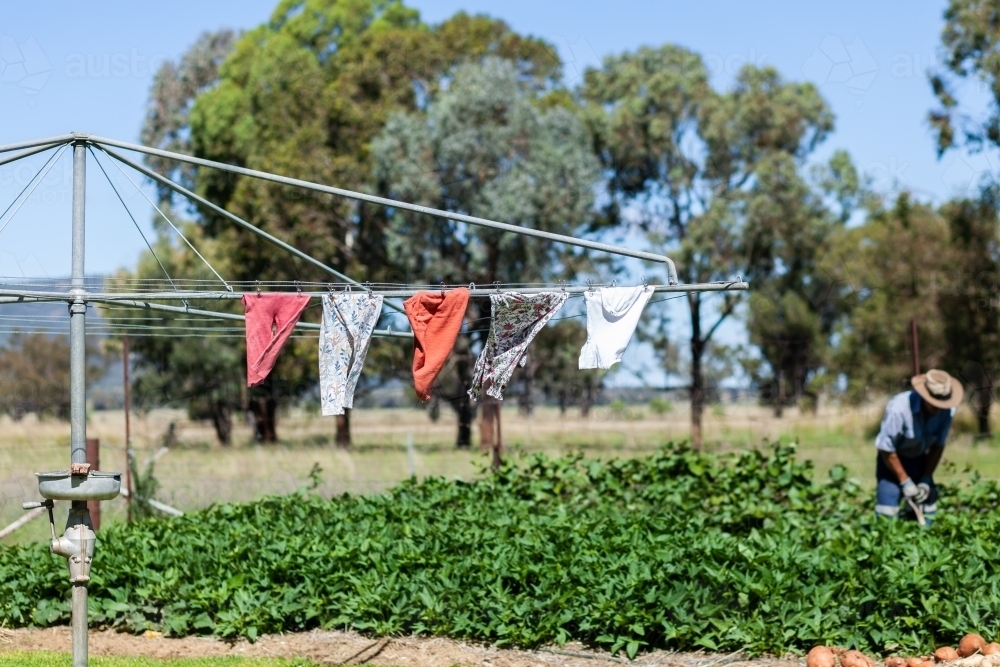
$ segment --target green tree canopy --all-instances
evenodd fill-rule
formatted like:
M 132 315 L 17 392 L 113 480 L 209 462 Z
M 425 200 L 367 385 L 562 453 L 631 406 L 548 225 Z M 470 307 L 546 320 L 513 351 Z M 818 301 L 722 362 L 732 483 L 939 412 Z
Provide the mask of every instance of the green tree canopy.
M 1000 318 L 998 314 L 998 281 L 1000 277 L 1000 231 L 998 215 L 998 193 L 995 188 L 987 188 L 978 199 L 953 200 L 941 207 L 941 214 L 948 224 L 950 243 L 944 254 L 944 263 L 950 278 L 949 290 L 942 290 L 936 301 L 941 315 L 945 345 L 942 362 L 949 371 L 959 376 L 970 393 L 969 402 L 975 407 L 981 436 L 991 434 L 989 415 L 993 399 L 993 384 L 1000 375 Z
M 68 421 L 70 412 L 70 374 L 68 361 L 70 357 L 70 345 L 68 335 L 50 335 L 40 332 L 14 331 L 0 348 L 0 409 L 15 420 L 19 420 L 29 413 L 34 413 L 40 418 L 53 417 Z M 86 380 L 89 387 L 107 370 L 106 361 L 91 338 L 87 343 L 87 357 Z
M 518 36 L 500 21 L 460 14 L 434 28 L 420 23 L 417 13 L 394 0 L 312 0 L 280 3 L 269 23 L 245 34 L 222 67 L 218 84 L 198 97 L 191 114 L 191 139 L 196 155 L 350 189 L 369 189 L 372 167 L 370 143 L 394 111 L 414 109 L 435 90 L 456 64 L 492 55 L 516 62 L 523 73 L 543 81 L 557 77 L 560 64 L 549 46 L 540 41 Z M 204 171 L 198 173 L 199 188 L 209 198 L 317 258 L 359 279 L 386 280 L 397 275 L 388 262 L 384 210 L 259 181 Z M 204 219 L 210 234 L 224 236 L 243 278 L 326 280 L 330 278 L 269 247 L 258 238 L 208 218 Z
M 432 95 L 425 111 L 393 115 L 372 145 L 375 180 L 388 196 L 455 212 L 514 222 L 531 228 L 568 234 L 587 225 L 592 210 L 599 166 L 589 149 L 584 125 L 564 106 L 547 104 L 547 90 L 509 61 L 489 57 L 482 62 L 457 66 L 448 87 Z M 478 284 L 539 282 L 567 275 L 574 263 L 573 254 L 558 244 L 398 210 L 389 220 L 386 237 L 391 263 L 419 281 Z M 471 305 L 473 327 L 456 348 L 454 389 L 448 397 L 460 416 L 458 445 L 470 444 L 471 406 L 466 393 L 471 383 L 471 343 L 485 341 L 491 319 L 488 300 Z
M 738 274 L 755 282 L 785 271 L 791 254 L 797 256 L 800 237 L 814 235 L 815 202 L 805 198 L 801 172 L 808 156 L 833 128 L 833 115 L 812 84 L 785 82 L 773 68 L 743 67 L 730 91 L 718 92 L 711 87 L 705 65 L 697 54 L 672 44 L 606 58 L 600 68 L 587 71 L 582 93 L 596 151 L 610 176 L 605 223 L 636 226 L 650 233 L 652 243 L 667 245 L 676 260 L 681 281 L 690 283 L 732 279 Z M 692 292 L 687 298 L 691 330 L 689 339 L 692 442 L 701 445 L 701 421 L 706 396 L 703 357 L 714 334 L 739 303 L 736 294 L 714 297 Z
M 856 403 L 905 389 L 912 374 L 909 322 L 914 317 L 919 325 L 921 364 L 923 368 L 942 367 L 945 342 L 942 319 L 937 308 L 939 294 L 948 290 L 949 276 L 941 262 L 949 243 L 948 225 L 932 206 L 915 202 L 905 193 L 898 197 L 891 208 L 877 207 L 872 210 L 865 224 L 846 229 L 829 240 L 820 264 L 834 287 L 834 296 L 847 316 L 838 323 L 835 333 L 836 345 L 830 364 L 831 373 L 847 378 L 847 397 Z
M 541 83 L 558 80 L 560 64 L 552 49 L 542 41 L 517 35 L 504 22 L 460 13 L 436 27 L 421 23 L 417 13 L 397 0 L 282 0 L 268 22 L 234 39 L 229 31 L 205 35 L 176 63 L 165 66 L 154 83 L 143 138 L 148 142 L 212 159 L 359 190 L 371 189 L 371 141 L 394 111 L 416 109 L 459 63 L 492 55 L 515 62 L 520 74 Z M 214 202 L 359 280 L 408 280 L 389 263 L 386 211 L 295 189 L 202 169 L 182 169 L 168 162 L 152 160 L 151 167 L 182 180 Z M 230 280 L 327 281 L 330 277 L 210 213 L 189 208 L 205 239 L 217 241 Z M 315 350 L 294 345 L 284 353 L 273 375 L 280 386 L 301 388 L 316 380 Z M 374 341 L 366 368 L 383 377 L 400 373 L 404 366 L 399 341 Z M 273 415 L 276 402 L 296 398 L 273 389 L 258 396 L 264 416 Z M 174 341 L 178 349 L 189 343 Z
M 940 36 L 946 57 L 942 66 L 930 72 L 930 83 L 940 106 L 929 113 L 929 119 L 936 137 L 939 156 L 953 147 L 964 146 L 977 150 L 1000 147 L 1000 19 L 1000 2 L 996 0 L 950 0 L 944 14 L 945 25 Z M 960 82 L 971 78 L 983 83 L 991 98 L 985 110 L 969 113 L 968 107 L 963 107 L 958 90 Z

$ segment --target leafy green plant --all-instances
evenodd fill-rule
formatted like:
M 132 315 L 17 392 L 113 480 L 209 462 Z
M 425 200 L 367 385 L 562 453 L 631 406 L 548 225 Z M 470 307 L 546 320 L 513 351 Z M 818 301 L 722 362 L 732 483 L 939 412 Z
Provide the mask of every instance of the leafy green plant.
M 674 408 L 673 404 L 670 400 L 659 397 L 655 397 L 650 400 L 649 405 L 650 410 L 657 416 L 664 416 L 673 412 Z
M 130 469 L 133 488 L 131 490 L 132 495 L 130 506 L 131 515 L 134 520 L 139 520 L 162 516 L 160 512 L 150 505 L 149 500 L 154 499 L 160 487 L 160 483 L 155 474 L 155 456 L 151 456 L 147 461 L 142 472 L 139 471 L 135 454 L 130 450 L 128 458 L 128 464 Z
M 520 647 L 575 640 L 631 655 L 655 648 L 782 653 L 822 643 L 919 654 L 975 629 L 992 639 L 1000 634 L 1000 484 L 981 480 L 942 489 L 939 517 L 929 530 L 907 522 L 876 520 L 872 502 L 838 466 L 825 481 L 814 481 L 811 464 L 796 461 L 792 446 L 720 456 L 669 445 L 647 458 L 603 461 L 574 456 L 558 459 L 529 455 L 473 483 L 431 479 L 405 482 L 380 496 L 323 498 L 304 492 L 241 505 L 227 504 L 172 519 L 154 519 L 110 527 L 100 534 L 90 591 L 93 623 L 134 632 L 152 628 L 174 635 L 203 634 L 254 639 L 262 633 L 344 627 L 371 634 L 425 633 Z M 57 625 L 70 619 L 64 563 L 41 545 L 0 548 L 0 625 Z
M 609 415 L 612 419 L 616 419 L 628 421 L 640 421 L 644 419 L 644 413 L 640 410 L 631 408 L 622 399 L 615 399 L 610 404 L 608 408 Z

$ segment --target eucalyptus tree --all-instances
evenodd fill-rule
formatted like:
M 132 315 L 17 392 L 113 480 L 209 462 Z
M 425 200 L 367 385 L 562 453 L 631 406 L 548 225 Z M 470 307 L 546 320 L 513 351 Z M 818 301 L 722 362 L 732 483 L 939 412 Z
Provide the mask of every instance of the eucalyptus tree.
M 833 115 L 813 84 L 785 82 L 773 68 L 743 67 L 730 90 L 718 91 L 711 86 L 705 64 L 697 54 L 673 44 L 607 57 L 601 67 L 587 71 L 581 92 L 595 150 L 608 176 L 604 224 L 636 227 L 650 234 L 650 240 L 675 256 L 681 281 L 693 283 L 749 278 L 752 284 L 787 270 L 786 241 L 804 233 L 802 226 L 811 227 L 815 202 L 800 200 L 802 171 L 808 157 L 833 128 Z M 741 298 L 735 294 L 711 295 L 691 292 L 686 299 L 690 328 L 688 344 L 692 443 L 700 447 L 702 419 L 707 392 L 703 359 L 721 325 L 735 313 Z
M 945 339 L 947 346 L 946 362 L 960 372 L 978 416 L 980 434 L 990 433 L 989 413 L 993 398 L 993 387 L 1000 377 L 1000 360 L 997 343 L 1000 320 L 995 304 L 999 301 L 997 279 L 1000 274 L 1000 221 L 997 214 L 997 178 L 994 169 L 979 173 L 979 181 L 968 183 L 979 192 L 971 197 L 950 201 L 940 209 L 951 230 L 949 251 L 963 275 L 954 292 L 941 300 L 941 309 L 946 315 Z M 952 149 L 997 156 L 1000 143 L 1000 24 L 1000 3 L 995 0 L 950 0 L 944 14 L 945 24 L 940 37 L 945 55 L 941 65 L 930 73 L 930 83 L 940 105 L 928 115 L 936 137 L 939 157 Z
M 268 21 L 236 37 L 225 31 L 203 37 L 177 62 L 166 65 L 154 81 L 143 137 L 149 143 L 211 159 L 358 190 L 371 189 L 371 141 L 394 111 L 417 109 L 421 101 L 433 94 L 456 64 L 492 55 L 512 60 L 523 75 L 550 82 L 558 77 L 560 63 L 552 48 L 543 41 L 518 35 L 500 20 L 460 13 L 433 27 L 421 22 L 418 13 L 398 0 L 280 0 Z M 389 261 L 386 213 L 378 208 L 205 169 L 189 169 L 168 161 L 152 160 L 151 167 L 182 180 L 214 202 L 358 280 L 387 281 L 406 279 Z M 330 277 L 206 211 L 191 208 L 184 211 L 200 227 L 206 240 L 218 241 L 231 280 L 328 281 Z M 315 351 L 293 343 L 272 375 L 280 382 L 252 391 L 249 398 L 270 434 L 275 432 L 276 405 L 299 398 L 280 386 L 299 391 L 317 381 Z M 404 371 L 400 341 L 374 341 L 366 367 L 376 377 L 391 377 Z M 338 442 L 350 441 L 347 415 L 338 419 Z
M 380 191 L 389 196 L 453 212 L 505 221 L 540 230 L 569 234 L 584 228 L 591 217 L 600 167 L 588 144 L 586 130 L 573 110 L 558 102 L 563 98 L 534 77 L 527 76 L 511 61 L 489 57 L 481 62 L 461 65 L 450 75 L 449 85 L 430 98 L 424 110 L 392 115 L 373 143 L 374 177 Z M 564 247 L 550 242 L 398 210 L 389 218 L 386 234 L 391 263 L 420 283 L 526 283 L 566 278 L 581 259 Z M 471 385 L 472 349 L 485 340 L 491 318 L 488 301 L 471 305 L 471 330 L 462 336 L 453 356 L 453 376 L 442 383 L 459 417 L 458 447 L 470 445 L 472 408 L 466 392 Z

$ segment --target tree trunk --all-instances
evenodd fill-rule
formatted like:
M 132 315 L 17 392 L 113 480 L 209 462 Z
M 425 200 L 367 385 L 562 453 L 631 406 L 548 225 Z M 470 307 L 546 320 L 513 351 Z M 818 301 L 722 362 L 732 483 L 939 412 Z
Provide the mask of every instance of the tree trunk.
M 775 418 L 781 418 L 783 415 L 783 404 L 784 398 L 783 393 L 783 378 L 781 372 L 776 372 L 773 391 L 773 401 L 772 399 L 773 414 Z
M 495 437 L 495 426 L 496 412 L 494 408 L 492 397 L 484 397 L 481 403 L 479 411 L 480 415 L 480 445 L 481 451 L 486 452 L 491 451 L 494 445 Z
M 455 350 L 456 358 L 456 369 L 460 393 L 457 399 L 456 410 L 458 417 L 458 429 L 456 447 L 460 449 L 470 449 L 472 442 L 472 424 L 475 412 L 471 399 L 468 394 L 468 390 L 471 386 L 472 381 L 471 366 L 471 353 L 467 336 L 461 336 Z
M 482 451 L 491 453 L 492 467 L 496 471 L 502 464 L 501 452 L 503 448 L 501 424 L 501 412 L 502 402 L 491 397 L 483 397 L 480 406 L 480 423 L 481 445 Z
M 691 317 L 692 333 L 690 341 L 691 357 L 690 413 L 691 445 L 693 449 L 700 450 L 703 444 L 702 429 L 702 424 L 705 399 L 705 390 L 703 372 L 703 357 L 705 349 L 705 341 L 701 338 L 700 299 L 698 294 L 689 294 L 688 298 Z
M 349 448 L 351 444 L 350 417 L 351 409 L 345 408 L 344 414 L 335 416 L 336 424 L 336 432 L 335 441 L 337 446 L 343 448 Z
M 501 454 L 503 449 L 503 445 L 501 423 L 501 414 L 502 402 L 498 401 L 495 406 L 495 414 L 496 436 L 492 452 L 492 470 L 497 471 L 503 464 Z
M 254 420 L 254 439 L 259 442 L 266 443 L 276 443 L 278 439 L 276 434 L 277 406 L 276 401 L 271 394 L 254 396 L 249 399 L 249 407 Z
M 223 446 L 229 446 L 231 443 L 232 429 L 232 413 L 230 405 L 226 401 L 220 400 L 212 401 L 211 418 L 219 443 Z
M 594 392 L 591 384 L 585 384 L 583 392 L 580 399 L 580 405 L 581 417 L 587 418 L 594 401 Z
M 990 388 L 986 387 L 977 391 L 976 411 L 979 428 L 978 438 L 989 438 L 991 435 L 991 428 L 989 420 L 990 409 L 992 402 L 992 392 Z
M 526 363 L 523 369 L 522 378 L 522 394 L 519 398 L 519 409 L 521 413 L 528 416 L 532 415 L 535 405 L 533 391 L 535 378 L 538 368 L 538 363 L 534 357 L 526 352 Z

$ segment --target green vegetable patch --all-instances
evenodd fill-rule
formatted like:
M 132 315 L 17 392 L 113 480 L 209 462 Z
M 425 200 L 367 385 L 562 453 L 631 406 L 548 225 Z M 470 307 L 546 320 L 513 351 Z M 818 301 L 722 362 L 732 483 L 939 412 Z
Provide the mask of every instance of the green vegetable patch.
M 91 585 L 91 622 L 137 633 L 151 628 L 172 635 L 203 634 L 254 639 L 261 634 L 325 628 L 352 629 L 376 635 L 416 633 L 527 647 L 573 640 L 631 655 L 646 649 L 780 652 L 827 644 L 877 651 L 927 652 L 974 629 L 992 640 L 1000 633 L 1000 485 L 981 479 L 943 489 L 937 521 L 931 528 L 874 517 L 873 502 L 838 467 L 822 482 L 813 481 L 811 464 L 796 462 L 792 446 L 777 446 L 768 451 L 714 456 L 671 445 L 643 459 L 600 461 L 574 456 L 556 460 L 534 455 L 471 484 L 434 479 L 405 483 L 384 495 L 325 499 L 303 493 L 241 505 L 221 505 L 180 518 L 148 520 L 102 530 Z M 0 626 L 65 624 L 70 620 L 65 565 L 41 544 L 0 549 Z

